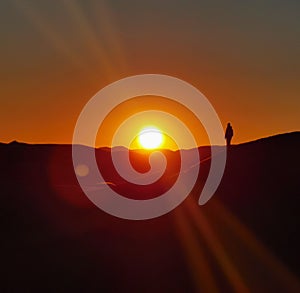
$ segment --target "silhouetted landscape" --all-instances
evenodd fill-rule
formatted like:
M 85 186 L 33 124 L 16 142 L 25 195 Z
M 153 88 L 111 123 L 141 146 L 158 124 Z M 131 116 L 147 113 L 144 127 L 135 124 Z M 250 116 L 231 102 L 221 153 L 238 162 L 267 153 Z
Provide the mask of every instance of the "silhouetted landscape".
M 41 292 L 82 291 L 125 292 L 248 292 L 299 292 L 300 262 L 299 252 L 300 194 L 300 131 L 274 136 L 230 147 L 225 172 L 219 188 L 211 200 L 205 206 L 198 206 L 197 201 L 210 167 L 210 147 L 200 147 L 199 151 L 202 161 L 198 181 L 192 192 L 182 204 L 168 214 L 155 219 L 143 221 L 129 221 L 110 216 L 93 205 L 81 190 L 73 170 L 71 145 L 31 145 L 15 142 L 0 145 L 1 219 L 1 291 L 14 292 L 37 290 Z M 111 167 L 111 148 L 101 148 L 96 150 L 98 164 L 106 181 L 114 183 L 111 187 L 125 196 L 137 199 L 147 199 L 158 196 L 175 182 L 180 163 L 179 152 L 163 150 L 168 160 L 168 170 L 155 186 L 148 187 L 135 198 L 140 186 L 126 184 Z M 141 172 L 148 171 L 147 154 L 136 150 L 130 152 L 131 160 L 136 169 Z M 191 169 L 196 164 L 191 161 Z

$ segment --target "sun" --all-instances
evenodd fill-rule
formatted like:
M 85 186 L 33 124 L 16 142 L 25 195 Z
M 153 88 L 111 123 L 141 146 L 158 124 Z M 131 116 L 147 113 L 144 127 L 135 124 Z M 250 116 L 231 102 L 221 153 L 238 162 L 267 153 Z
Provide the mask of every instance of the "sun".
M 150 128 L 145 128 L 139 133 L 138 138 L 139 143 L 143 149 L 155 149 L 159 147 L 163 144 L 164 138 L 162 133 L 159 129 L 151 127 L 152 128 L 148 127 Z

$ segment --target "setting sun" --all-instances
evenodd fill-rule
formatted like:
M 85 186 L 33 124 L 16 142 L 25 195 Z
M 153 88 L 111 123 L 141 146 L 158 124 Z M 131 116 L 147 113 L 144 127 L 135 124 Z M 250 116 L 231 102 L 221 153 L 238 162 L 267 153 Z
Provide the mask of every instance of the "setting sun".
M 153 149 L 157 148 L 162 145 L 163 141 L 163 135 L 161 131 L 155 128 L 144 128 L 140 133 L 138 138 L 139 142 L 140 145 L 145 149 Z

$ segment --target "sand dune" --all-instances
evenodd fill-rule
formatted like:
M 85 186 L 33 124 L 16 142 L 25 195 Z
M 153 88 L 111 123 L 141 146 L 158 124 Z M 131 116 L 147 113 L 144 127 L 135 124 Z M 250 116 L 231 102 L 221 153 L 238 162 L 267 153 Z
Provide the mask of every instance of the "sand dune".
M 224 177 L 214 197 L 204 206 L 197 206 L 197 197 L 205 181 L 210 164 L 208 147 L 198 148 L 203 160 L 197 184 L 192 193 L 183 204 L 168 214 L 159 218 L 140 222 L 124 220 L 113 217 L 96 208 L 82 192 L 77 182 L 72 165 L 71 145 L 31 145 L 15 143 L 0 145 L 1 219 L 1 289 L 9 291 L 59 291 L 150 292 L 299 292 L 300 259 L 298 250 L 300 246 L 299 229 L 300 183 L 299 178 L 300 154 L 300 132 L 293 132 L 233 146 L 229 153 Z M 96 153 L 99 164 L 106 173 L 106 181 L 123 192 L 131 191 L 133 197 L 139 187 L 126 185 L 110 168 L 110 149 L 98 149 Z M 175 181 L 178 168 L 178 157 L 176 152 L 164 151 L 170 160 L 169 169 L 157 186 L 144 191 L 141 200 L 156 196 Z M 136 169 L 144 173 L 147 169 L 147 158 L 133 152 Z M 191 162 L 191 169 L 198 162 Z M 99 187 L 104 182 L 97 182 Z

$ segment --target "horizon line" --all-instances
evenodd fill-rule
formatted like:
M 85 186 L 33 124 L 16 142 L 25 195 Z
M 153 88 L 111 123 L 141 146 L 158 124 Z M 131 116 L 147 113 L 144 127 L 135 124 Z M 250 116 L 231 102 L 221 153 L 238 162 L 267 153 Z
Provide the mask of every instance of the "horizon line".
M 97 150 L 98 149 L 107 149 L 122 148 L 127 149 L 130 151 L 141 151 L 150 152 L 162 150 L 178 151 L 179 150 L 190 150 L 196 147 L 178 149 L 180 148 L 175 149 L 167 148 L 146 149 L 140 148 L 128 148 L 125 146 L 119 145 L 121 146 L 90 146 L 82 144 L 62 143 L 32 143 L 15 140 L 13 140 L 9 142 L 0 142 L 0 145 L 23 144 L 32 146 L 36 145 L 37 146 L 70 146 L 76 145 L 81 146 L 93 148 Z M 232 146 L 237 146 L 254 142 L 261 140 L 289 134 L 296 134 L 300 133 L 300 129 L 299 131 L 297 130 L 298 131 L 293 131 L 289 132 L 279 133 L 268 136 L 257 138 L 256 139 L 243 142 L 235 144 L 230 145 Z M 213 147 L 226 147 L 225 140 L 224 141 L 224 145 L 199 145 L 195 148 Z

